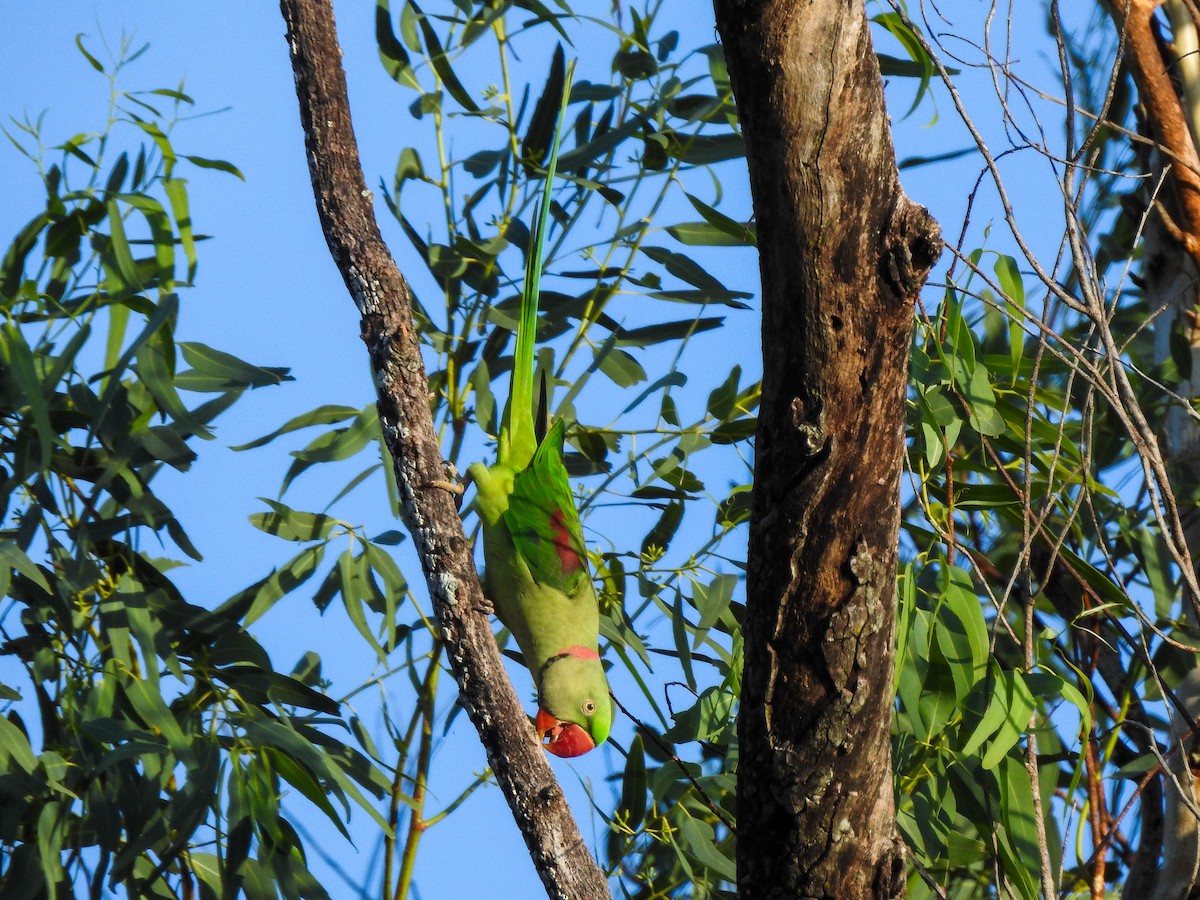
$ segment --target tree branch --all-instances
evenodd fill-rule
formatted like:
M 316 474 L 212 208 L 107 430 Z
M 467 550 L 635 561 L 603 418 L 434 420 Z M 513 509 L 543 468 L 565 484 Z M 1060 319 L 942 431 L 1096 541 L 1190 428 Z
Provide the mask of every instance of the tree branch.
M 1200 267 L 1200 160 L 1189 130 L 1189 125 L 1154 33 L 1153 18 L 1161 0 L 1129 0 L 1123 22 L 1127 37 L 1129 62 L 1152 133 L 1179 163 L 1171 168 L 1180 210 L 1176 239 L 1180 241 L 1195 263 Z M 1114 4 L 1119 23 L 1122 5 Z
M 409 288 L 381 237 L 354 138 L 345 81 L 330 0 L 281 0 L 297 91 L 310 173 L 320 221 L 332 256 L 361 315 L 362 336 L 370 355 L 383 434 L 393 459 L 404 515 L 420 558 L 462 704 L 479 733 L 488 758 L 550 898 L 608 898 L 607 880 L 592 858 L 507 677 L 489 623 L 471 549 L 450 493 L 435 484 L 447 478 L 429 407 L 427 380 L 411 313 Z

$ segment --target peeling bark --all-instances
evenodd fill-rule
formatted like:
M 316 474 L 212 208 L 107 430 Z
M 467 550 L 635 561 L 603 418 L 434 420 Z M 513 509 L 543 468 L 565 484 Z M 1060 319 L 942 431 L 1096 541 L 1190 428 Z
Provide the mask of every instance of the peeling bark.
M 1124 31 L 1127 64 L 1137 86 L 1144 129 L 1155 142 L 1154 152 L 1145 154 L 1146 169 L 1152 173 L 1146 199 L 1155 211 L 1147 220 L 1143 236 L 1141 276 L 1147 309 L 1165 311 L 1153 319 L 1156 360 L 1164 363 L 1171 355 L 1172 335 L 1183 336 L 1189 351 L 1182 382 L 1173 387 L 1180 397 L 1194 399 L 1200 390 L 1200 332 L 1195 315 L 1198 295 L 1196 271 L 1200 260 L 1200 159 L 1196 151 L 1197 115 L 1200 110 L 1200 66 L 1197 62 L 1196 4 L 1171 0 L 1165 6 L 1176 42 L 1172 48 L 1159 40 L 1155 20 L 1160 0 L 1130 0 L 1109 5 L 1115 22 Z M 1197 831 L 1194 722 L 1200 714 L 1199 674 L 1194 667 L 1174 691 L 1168 769 L 1154 782 L 1157 790 L 1142 797 L 1142 818 L 1158 828 L 1143 828 L 1137 857 L 1125 885 L 1125 894 L 1161 900 L 1181 900 L 1198 895 L 1197 877 L 1200 872 L 1200 835 Z M 1180 497 L 1188 496 L 1200 475 L 1200 430 L 1187 403 L 1171 403 L 1156 427 L 1168 463 L 1172 490 Z M 1181 515 L 1187 547 L 1195 548 L 1200 540 L 1200 520 L 1192 509 Z M 1196 614 L 1192 603 L 1184 602 L 1183 613 L 1195 625 Z
M 550 898 L 609 898 L 607 882 L 587 848 L 507 676 L 491 630 L 471 550 L 451 495 L 436 483 L 446 480 L 445 466 L 429 411 L 427 380 L 412 319 L 409 289 L 380 235 L 354 139 L 345 82 L 330 0 L 282 0 L 312 183 L 320 220 L 331 254 L 362 317 L 362 336 L 370 355 L 383 434 L 393 460 L 405 518 L 421 560 L 452 671 L 460 689 L 460 701 L 478 731 L 492 769 L 507 800 Z
M 1160 206 L 1159 211 L 1173 238 L 1182 245 L 1196 265 L 1200 266 L 1200 161 L 1181 102 L 1159 48 L 1153 25 L 1155 14 L 1162 0 L 1128 0 L 1127 4 L 1114 4 L 1114 17 L 1125 32 L 1128 49 L 1128 61 L 1152 135 L 1171 164 L 1171 179 L 1178 205 L 1178 222 Z
M 879 73 L 862 4 L 853 0 L 716 0 L 717 19 L 745 136 L 758 229 L 763 296 L 764 381 L 756 445 L 756 467 L 749 555 L 745 668 L 739 725 L 738 840 L 739 896 L 752 899 L 898 897 L 905 884 L 904 850 L 895 832 L 890 739 L 893 706 L 894 606 L 905 392 L 915 296 L 941 249 L 939 229 L 925 209 L 907 200 L 899 184 Z

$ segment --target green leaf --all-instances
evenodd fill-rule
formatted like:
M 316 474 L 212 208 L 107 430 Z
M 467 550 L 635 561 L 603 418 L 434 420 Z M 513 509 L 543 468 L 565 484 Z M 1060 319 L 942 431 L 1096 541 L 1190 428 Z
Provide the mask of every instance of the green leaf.
M 177 388 L 200 392 L 220 392 L 273 385 L 292 380 L 288 369 L 259 367 L 246 362 L 232 355 L 197 342 L 181 342 L 177 344 L 185 360 L 193 368 L 178 375 L 175 380 Z
M 327 539 L 333 528 L 342 523 L 335 518 L 322 514 L 297 511 L 280 502 L 264 498 L 260 498 L 272 508 L 272 512 L 252 514 L 249 518 L 252 524 L 261 530 L 290 541 L 322 541 Z
M 210 853 L 191 851 L 188 856 L 191 871 L 196 875 L 203 885 L 209 889 L 214 897 L 221 896 L 222 885 L 220 873 L 220 861 L 218 857 Z
M 1030 860 L 1038 858 L 1039 846 L 1032 793 L 1035 788 L 1021 760 L 1007 756 L 995 772 L 999 788 L 1000 822 L 1004 828 L 998 829 L 1000 857 L 1005 872 L 1024 900 L 1037 900 L 1041 895 L 1036 876 L 1037 868 L 1029 864 Z
M 886 76 L 925 78 L 926 73 L 926 66 L 911 59 L 903 59 L 883 53 L 876 53 L 880 66 L 881 74 Z M 952 75 L 959 74 L 960 69 L 947 67 L 947 72 Z
M 749 485 L 735 485 L 730 491 L 728 497 L 719 504 L 716 515 L 717 525 L 727 529 L 749 521 L 750 515 L 751 490 Z
M 645 556 L 654 548 L 663 552 L 667 550 L 682 520 L 684 508 L 682 502 L 674 501 L 667 505 L 658 521 L 645 537 L 641 546 L 641 555 Z
M 711 687 L 702 692 L 697 704 L 699 711 L 699 726 L 696 739 L 702 741 L 717 740 L 732 724 L 738 699 L 733 694 L 718 687 Z
M 42 572 L 18 545 L 10 541 L 0 541 L 0 565 L 7 569 L 14 569 L 49 594 L 51 589 Z
M 625 351 L 615 347 L 615 340 L 611 338 L 609 342 L 596 349 L 595 358 L 601 371 L 616 385 L 621 388 L 629 388 L 647 379 L 645 371 L 635 358 Z
M 168 97 L 186 105 L 195 105 L 195 100 L 189 95 L 178 90 L 161 88 L 152 90 L 148 93 L 152 95 Z
M 403 597 L 409 588 L 407 582 L 392 556 L 374 543 L 369 543 L 364 546 L 367 561 L 372 571 L 376 572 L 382 579 L 384 588 L 390 593 L 398 597 Z
M 1025 292 L 1022 279 L 1016 259 L 1012 256 L 1000 254 L 997 258 L 994 269 L 1000 286 L 1007 298 L 1013 301 L 1023 308 L 1025 300 Z
M 408 0 L 409 5 L 419 13 L 418 24 L 428 52 L 431 65 L 451 96 L 468 112 L 479 112 L 479 108 L 459 80 L 457 75 L 454 71 L 435 31 L 430 23 L 429 18 L 420 8 L 414 0 Z
M 684 610 L 682 592 L 676 589 L 674 602 L 670 619 L 675 650 L 674 655 L 678 658 L 687 687 L 694 692 L 697 686 L 687 634 L 690 629 Z M 694 739 L 699 727 L 698 712 L 694 707 L 677 716 L 675 726 L 670 732 L 672 741 L 689 741 Z
M 343 605 L 351 622 L 374 652 L 381 662 L 385 660 L 387 655 L 366 620 L 365 608 L 374 593 L 370 584 L 370 570 L 366 555 L 355 556 L 347 549 L 339 557 L 337 568 Z
M 735 412 L 739 389 L 741 370 L 740 365 L 734 365 L 725 381 L 710 393 L 706 406 L 707 414 L 719 422 L 727 421 Z
M 919 718 L 923 723 L 926 730 L 921 736 L 924 740 L 932 740 L 943 731 L 959 709 L 957 693 L 950 666 L 946 663 L 938 642 L 934 641 L 929 644 L 928 655 L 929 661 L 916 703 L 916 707 L 919 711 Z
M 0 715 L 0 753 L 5 758 L 13 762 L 27 774 L 32 774 L 38 766 L 27 736 L 15 725 L 6 717 Z M 6 771 L 12 771 L 6 766 Z
M 969 573 L 956 566 L 944 565 L 941 570 L 942 595 L 938 610 L 935 634 L 955 682 L 956 693 L 960 702 L 985 675 L 990 654 L 989 636 L 980 601 L 973 589 Z
M 929 84 L 936 70 L 933 61 L 911 29 L 900 15 L 894 12 L 875 15 L 871 20 L 887 29 L 897 40 L 908 54 L 916 69 L 911 76 L 919 78 L 919 84 L 913 101 L 905 117 L 914 112 L 929 89 Z M 887 57 L 881 57 L 881 68 L 883 60 Z
M 49 801 L 43 806 L 38 816 L 36 828 L 38 849 L 43 875 L 49 896 L 61 895 L 55 886 L 64 880 L 65 873 L 62 864 L 61 859 L 67 823 L 62 804 L 56 801 Z
M 329 801 L 325 791 L 321 786 L 317 778 L 288 754 L 274 751 L 266 751 L 269 755 L 273 769 L 286 781 L 323 812 L 348 841 L 350 836 L 343 823 L 342 817 Z
M 400 152 L 394 176 L 393 188 L 398 196 L 404 184 L 409 180 L 426 178 L 419 154 L 414 148 L 406 147 Z
M 612 153 L 622 142 L 643 130 L 643 122 L 638 116 L 633 116 L 615 128 L 602 131 L 598 129 L 591 140 L 581 146 L 577 145 L 569 152 L 562 154 L 559 160 L 559 171 L 582 173 L 584 169 L 600 158 Z M 652 104 L 647 114 L 654 112 L 658 107 L 658 103 Z
M 375 12 L 375 35 L 380 61 L 388 75 L 399 84 L 418 90 L 422 89 L 412 69 L 409 56 L 404 47 L 397 39 L 393 29 L 388 0 L 378 0 Z M 405 4 L 406 12 L 409 5 Z
M 1065 700 L 1071 704 L 1079 714 L 1081 719 L 1081 730 L 1085 734 L 1090 730 L 1091 716 L 1090 704 L 1077 687 L 1055 673 L 1047 671 L 1040 671 L 1024 676 L 1031 693 L 1050 706 L 1061 700 Z M 1086 678 L 1082 683 L 1087 684 Z
M 1009 336 L 1010 358 L 1014 382 L 1021 367 L 1024 352 L 1025 332 L 1022 326 L 1025 316 L 1025 292 L 1023 282 L 1016 259 L 1006 255 L 998 255 L 995 266 L 995 271 L 1000 287 L 1004 294 L 1006 312 L 1009 320 Z
M 724 317 L 704 317 L 659 323 L 632 329 L 620 328 L 617 334 L 616 346 L 632 346 L 641 348 L 672 340 L 683 340 L 700 333 L 721 327 L 724 322 Z
M 724 574 L 715 576 L 709 584 L 693 583 L 692 603 L 700 613 L 700 620 L 697 626 L 698 631 L 712 628 L 720 619 L 731 603 L 734 591 L 739 581 L 736 576 Z
M 687 383 L 687 377 L 682 372 L 671 371 L 643 390 L 641 394 L 623 410 L 622 415 L 627 414 L 642 404 L 648 397 L 657 392 L 666 390 L 671 387 L 680 387 Z
M 728 856 L 717 847 L 713 828 L 710 824 L 693 818 L 682 804 L 676 804 L 672 809 L 672 817 L 678 827 L 677 839 L 681 847 L 697 862 L 714 873 L 720 878 L 730 882 L 736 881 L 736 870 L 733 859 Z
M 166 178 L 161 182 L 167 195 L 179 234 L 180 243 L 188 263 L 187 280 L 189 284 L 193 281 L 197 266 L 196 243 L 192 225 L 185 179 Z
M 141 720 L 151 731 L 164 737 L 173 752 L 182 760 L 190 757 L 191 740 L 184 733 L 175 717 L 168 708 L 158 690 L 147 681 L 133 676 L 124 681 L 124 694 Z
M 674 238 L 681 243 L 690 246 L 753 246 L 756 240 L 732 237 L 720 229 L 706 222 L 685 222 L 667 226 L 666 231 Z M 747 229 L 746 234 L 750 236 L 751 232 Z
M 494 396 L 491 389 L 491 379 L 490 370 L 486 359 L 480 358 L 477 366 L 471 374 L 468 380 L 475 393 L 475 416 L 478 423 L 488 435 L 494 435 L 498 433 L 499 427 L 495 419 L 496 409 Z
M 0 297 L 7 303 L 14 299 L 22 281 L 26 259 L 36 245 L 42 232 L 52 221 L 48 213 L 41 213 L 22 228 L 9 246 L 0 265 Z
M 244 444 L 234 446 L 230 449 L 237 451 L 243 451 L 263 446 L 285 434 L 308 427 L 336 423 L 360 415 L 360 409 L 338 405 L 323 405 L 291 419 L 278 429 L 263 437 Z
M 51 454 L 57 435 L 50 422 L 43 386 L 38 374 L 33 354 L 22 333 L 10 322 L 5 322 L 0 331 L 0 356 L 28 405 L 33 427 L 32 436 L 38 451 L 38 470 L 48 469 Z
M 244 624 L 249 625 L 265 615 L 282 598 L 309 580 L 318 568 L 323 558 L 326 545 L 321 543 L 306 548 L 293 558 L 253 588 L 249 589 L 252 601 L 243 618 Z
M 247 858 L 241 865 L 238 870 L 241 877 L 241 888 L 248 900 L 277 900 L 279 895 L 275 880 L 267 868 L 254 858 Z M 269 821 L 265 815 L 256 814 L 252 817 L 259 821 Z
M 909 156 L 903 159 L 898 163 L 898 167 L 901 171 L 922 166 L 952 161 L 978 152 L 978 148 L 973 145 L 956 150 L 938 154 Z
M 729 160 L 740 159 L 745 156 L 745 141 L 739 133 L 686 135 L 679 132 L 671 132 L 667 137 L 666 155 L 670 158 L 677 159 L 694 166 L 706 166 Z
M 373 405 L 367 405 L 348 428 L 336 429 L 317 436 L 304 448 L 291 453 L 295 460 L 284 479 L 281 492 L 286 491 L 295 478 L 312 465 L 347 459 L 357 454 L 370 445 L 381 435 L 377 411 Z
M 175 274 L 175 237 L 170 220 L 163 206 L 155 199 L 144 194 L 120 194 L 116 197 L 141 213 L 150 229 L 155 257 L 156 273 L 159 288 L 164 291 L 173 289 Z
M 105 70 L 103 66 L 84 46 L 82 40 L 85 35 L 81 32 L 76 34 L 75 43 L 79 51 L 93 68 L 98 72 L 103 73 Z
M 183 158 L 197 167 L 221 171 L 231 174 L 244 181 L 245 177 L 241 171 L 234 165 L 226 161 L 217 159 L 213 159 L 192 155 L 184 155 Z
M 716 296 L 726 296 L 738 298 L 751 298 L 752 294 L 727 290 L 722 283 L 689 257 L 660 247 L 644 246 L 640 249 L 648 257 L 664 266 L 670 274 L 706 293 Z
M 508 155 L 508 149 L 502 150 L 485 150 L 476 152 L 461 162 L 462 166 L 468 173 L 477 178 L 482 178 L 494 170 Z
M 998 673 L 995 677 L 993 694 L 980 724 L 962 749 L 963 756 L 973 754 L 991 737 L 991 742 L 981 762 L 984 769 L 994 769 L 1027 731 L 1036 703 L 1020 672 L 1013 671 Z
M 635 80 L 646 80 L 658 72 L 657 60 L 654 55 L 639 48 L 618 51 L 613 60 L 613 68 L 625 78 Z
M 626 764 L 622 781 L 621 799 L 616 814 L 626 827 L 635 831 L 639 828 L 644 819 L 647 807 L 645 754 L 641 734 L 636 734 L 630 744 L 626 757 Z
M 708 225 L 737 245 L 756 245 L 756 224 L 752 221 L 740 222 L 730 217 L 691 194 L 685 192 L 686 197 L 693 207 L 703 218 Z
M 1122 608 L 1126 607 L 1129 602 L 1129 598 L 1122 589 L 1115 584 L 1098 569 L 1079 555 L 1069 547 L 1064 544 L 1059 547 L 1059 552 L 1070 565 L 1076 575 L 1080 577 L 1092 588 L 1097 592 L 1105 603 L 1112 603 Z
M 535 105 L 526 134 L 521 144 L 521 155 L 527 166 L 545 165 L 555 131 L 563 101 L 563 93 L 566 76 L 565 55 L 561 45 L 557 45 L 553 54 L 550 69 L 542 92 Z
M 973 370 L 966 391 L 966 397 L 970 410 L 970 420 L 972 427 L 981 434 L 991 437 L 996 437 L 1005 433 L 1006 425 L 1004 419 L 996 407 L 996 396 L 990 384 L 988 372 L 981 362 Z
M 754 415 L 721 424 L 710 433 L 709 437 L 713 444 L 733 444 L 754 437 L 757 431 L 758 419 Z
M 1173 611 L 1177 594 L 1174 584 L 1166 544 L 1159 530 L 1145 527 L 1127 530 L 1137 536 L 1142 565 L 1154 599 L 1155 613 L 1160 620 L 1169 618 Z

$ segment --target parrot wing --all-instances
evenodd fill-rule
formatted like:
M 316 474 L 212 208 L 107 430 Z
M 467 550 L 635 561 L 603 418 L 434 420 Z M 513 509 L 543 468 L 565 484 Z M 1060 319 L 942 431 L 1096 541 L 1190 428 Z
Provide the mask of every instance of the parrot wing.
M 559 420 L 542 441 L 528 467 L 516 475 L 513 490 L 509 497 L 509 506 L 503 517 L 518 555 L 523 559 L 535 581 L 573 598 L 577 596 L 583 583 L 590 579 L 580 520 L 576 508 L 563 458 L 565 424 Z

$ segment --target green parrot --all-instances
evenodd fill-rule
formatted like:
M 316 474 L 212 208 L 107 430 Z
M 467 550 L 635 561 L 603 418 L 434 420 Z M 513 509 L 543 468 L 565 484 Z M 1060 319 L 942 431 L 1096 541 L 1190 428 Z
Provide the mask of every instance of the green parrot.
M 613 720 L 613 706 L 598 649 L 599 610 L 578 515 L 564 462 L 565 423 L 560 420 L 539 439 L 534 422 L 534 352 L 543 246 L 559 147 L 561 126 L 572 80 L 569 66 L 548 162 L 545 187 L 528 251 L 510 394 L 503 416 L 495 465 L 472 464 L 467 471 L 477 490 L 473 505 L 482 520 L 486 591 L 500 620 L 512 633 L 533 676 L 539 697 L 535 731 L 548 752 L 565 758 L 582 755 L 607 739 Z

